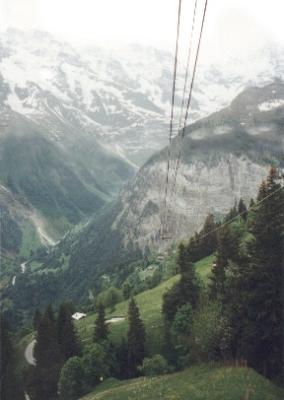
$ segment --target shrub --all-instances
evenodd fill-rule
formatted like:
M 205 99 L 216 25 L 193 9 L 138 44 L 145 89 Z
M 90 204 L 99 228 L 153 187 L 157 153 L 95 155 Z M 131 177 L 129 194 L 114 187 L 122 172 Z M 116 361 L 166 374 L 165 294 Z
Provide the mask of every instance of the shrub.
M 98 305 L 100 303 L 104 305 L 104 307 L 108 308 L 108 306 L 112 310 L 114 310 L 116 304 L 123 300 L 122 291 L 114 287 L 110 287 L 104 291 L 99 294 L 96 300 L 96 304 Z
M 191 305 L 189 304 L 185 304 L 178 309 L 175 315 L 174 320 L 172 326 L 172 332 L 174 336 L 185 335 L 189 335 L 190 329 L 192 323 L 193 315 L 193 310 Z
M 144 364 L 140 367 L 140 371 L 146 376 L 152 376 L 164 374 L 171 372 L 173 371 L 172 367 L 171 367 L 163 356 L 159 354 L 155 354 L 152 358 L 144 358 L 143 363 Z
M 103 379 L 109 375 L 109 370 L 110 368 L 107 354 L 105 350 L 100 344 L 95 344 L 88 347 L 85 354 L 83 356 L 82 361 L 84 368 L 84 377 L 85 381 L 88 386 L 92 387 L 99 383 Z
M 83 380 L 84 372 L 83 368 L 82 361 L 79 357 L 76 356 L 69 359 L 64 365 L 61 371 L 60 375 L 59 384 L 58 383 L 60 398 L 62 400 L 75 400 L 82 394 L 83 390 Z
M 205 302 L 196 313 L 194 317 L 191 332 L 190 344 L 195 361 L 212 361 L 220 359 L 228 349 L 230 346 L 230 329 L 229 324 L 222 312 L 221 305 L 217 302 Z

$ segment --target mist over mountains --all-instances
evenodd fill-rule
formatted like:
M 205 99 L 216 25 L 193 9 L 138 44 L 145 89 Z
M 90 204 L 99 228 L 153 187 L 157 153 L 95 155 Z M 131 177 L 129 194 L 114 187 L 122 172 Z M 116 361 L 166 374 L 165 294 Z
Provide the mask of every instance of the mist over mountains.
M 166 169 L 168 149 L 165 148 L 151 157 L 138 172 L 134 178 L 122 189 L 117 199 L 99 210 L 85 226 L 70 232 L 46 257 L 39 259 L 42 271 L 53 271 L 52 280 L 57 276 L 56 285 L 60 290 L 54 289 L 54 302 L 67 296 L 79 302 L 88 295 L 88 290 L 100 290 L 103 276 L 110 277 L 125 273 L 128 265 L 150 254 L 163 253 L 178 241 L 189 237 L 201 228 L 207 215 L 211 212 L 218 221 L 242 198 L 248 204 L 255 194 L 260 183 L 267 175 L 271 165 L 282 169 L 284 164 L 284 83 L 278 80 L 263 87 L 249 88 L 236 97 L 229 106 L 187 127 L 183 144 L 182 161 L 174 190 L 173 181 L 177 150 L 180 144 L 177 138 L 173 141 L 168 200 L 168 221 L 167 238 L 162 238 L 161 231 L 163 222 Z M 32 285 L 31 276 L 46 280 L 46 275 L 41 278 L 37 270 L 23 278 L 22 283 L 25 292 L 27 285 Z M 43 290 L 43 299 L 48 294 Z
M 0 35 L 1 104 L 27 117 L 48 130 L 50 139 L 55 142 L 64 144 L 70 134 L 65 132 L 66 126 L 78 132 L 77 136 L 84 134 L 98 138 L 100 142 L 130 162 L 139 165 L 143 164 L 149 156 L 167 144 L 167 133 L 169 118 L 173 58 L 170 53 L 153 48 L 134 45 L 112 51 L 99 48 L 76 49 L 67 43 L 58 41 L 50 34 L 40 31 L 25 32 L 14 29 L 9 29 Z M 283 77 L 283 49 L 273 46 L 251 51 L 250 57 L 246 61 L 239 59 L 223 59 L 219 64 L 201 65 L 198 68 L 192 104 L 191 121 L 210 114 L 229 104 L 231 100 L 247 86 L 269 83 L 273 77 Z M 177 105 L 181 98 L 184 73 L 184 66 L 180 64 L 177 88 Z
M 94 271 L 98 274 L 112 265 L 116 254 L 115 264 L 119 265 L 148 251 L 162 251 L 173 243 L 199 230 L 209 212 L 221 217 L 242 196 L 247 202 L 253 197 L 260 182 L 267 174 L 269 165 L 283 165 L 283 103 L 284 52 L 279 48 L 271 47 L 256 51 L 246 63 L 233 59 L 210 65 L 199 65 L 195 84 L 189 125 L 183 145 L 182 164 L 172 191 L 174 166 L 170 172 L 169 205 L 170 241 L 161 240 L 160 233 L 163 210 L 165 177 L 168 149 L 167 143 L 173 58 L 170 53 L 138 45 L 112 51 L 98 48 L 76 49 L 69 44 L 58 41 L 50 34 L 40 31 L 23 32 L 15 29 L 10 29 L 0 35 L 0 200 L 3 224 L 6 228 L 4 252 L 28 258 L 39 245 L 53 245 L 78 223 L 86 226 L 69 233 L 54 251 L 59 259 L 62 249 L 70 259 L 68 263 L 70 279 L 80 272 L 84 274 L 84 283 Z M 179 70 L 177 104 L 182 100 L 182 69 Z M 179 143 L 177 139 L 173 142 L 173 154 L 177 154 Z

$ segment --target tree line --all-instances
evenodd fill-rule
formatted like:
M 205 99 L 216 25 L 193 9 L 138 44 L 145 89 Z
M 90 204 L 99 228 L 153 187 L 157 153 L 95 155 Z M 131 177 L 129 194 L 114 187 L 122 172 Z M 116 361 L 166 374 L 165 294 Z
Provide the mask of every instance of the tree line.
M 283 256 L 284 212 L 284 192 L 277 180 L 277 171 L 272 168 L 267 179 L 260 186 L 256 202 L 251 199 L 249 211 L 242 200 L 232 208 L 222 223 L 215 224 L 212 217 L 207 218 L 207 224 L 210 224 L 209 235 L 197 234 L 186 244 L 179 244 L 178 270 L 181 276 L 180 281 L 165 293 L 163 300 L 165 355 L 178 368 L 200 361 L 227 361 L 243 363 L 252 367 L 267 377 L 281 380 L 283 372 L 283 276 L 284 260 Z M 204 287 L 196 277 L 193 262 L 213 251 L 215 255 L 208 286 Z M 202 238 L 209 239 L 206 245 L 200 244 Z
M 128 326 L 127 339 L 118 344 L 114 344 L 109 338 L 109 328 L 105 315 L 104 305 L 100 303 L 97 307 L 97 315 L 91 342 L 83 346 L 79 340 L 72 319 L 73 308 L 71 304 L 65 303 L 60 306 L 57 318 L 50 304 L 42 314 L 37 310 L 34 317 L 34 326 L 36 330 L 34 353 L 35 365 L 30 367 L 26 379 L 26 388 L 31 400 L 67 400 L 77 399 L 82 395 L 89 392 L 98 384 L 106 378 L 110 376 L 122 379 L 132 378 L 139 374 L 139 367 L 142 363 L 145 356 L 145 347 L 146 333 L 135 298 L 131 298 L 129 302 L 128 315 Z
M 36 344 L 34 350 L 36 365 L 30 369 L 26 377 L 26 388 L 32 400 L 75 400 L 92 389 L 110 375 L 119 379 L 129 379 L 143 374 L 150 376 L 182 369 L 193 364 L 208 361 L 239 363 L 251 366 L 269 378 L 280 379 L 283 372 L 283 262 L 284 194 L 278 181 L 276 171 L 271 169 L 269 176 L 260 186 L 256 201 L 251 200 L 249 210 L 242 199 L 233 206 L 223 221 L 215 221 L 213 214 L 207 217 L 203 228 L 186 243 L 181 243 L 178 248 L 177 271 L 180 275 L 179 281 L 163 295 L 162 313 L 164 318 L 163 345 L 161 353 L 150 357 L 146 349 L 146 332 L 135 298 L 129 299 L 127 336 L 118 344 L 111 341 L 103 303 L 96 304 L 96 318 L 92 339 L 86 344 L 80 343 L 72 319 L 73 307 L 68 303 L 61 304 L 56 317 L 51 305 L 43 313 L 35 312 L 34 325 L 36 332 Z M 209 255 L 214 255 L 211 273 L 206 283 L 199 281 L 193 263 Z M 5 366 L 3 382 L 7 382 L 10 373 Z M 21 399 L 22 392 L 12 397 Z M 2 335 L 7 342 L 10 335 Z

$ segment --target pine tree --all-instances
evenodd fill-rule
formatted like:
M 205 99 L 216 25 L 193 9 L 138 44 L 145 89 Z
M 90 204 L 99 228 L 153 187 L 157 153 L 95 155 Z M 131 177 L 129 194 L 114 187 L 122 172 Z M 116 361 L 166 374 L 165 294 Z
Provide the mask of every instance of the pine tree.
M 251 198 L 250 201 L 249 207 L 250 209 L 254 207 L 255 206 L 255 202 L 253 198 Z
M 105 309 L 103 304 L 101 302 L 98 306 L 98 312 L 95 324 L 94 339 L 95 343 L 99 343 L 104 340 L 107 339 L 108 333 L 108 328 L 105 319 Z
M 82 359 L 76 356 L 69 359 L 64 365 L 61 371 L 60 376 L 59 384 L 58 384 L 60 395 L 60 400 L 77 400 L 83 393 L 83 388 L 84 370 L 83 366 Z
M 238 213 L 241 214 L 241 218 L 245 221 L 247 220 L 247 208 L 242 198 L 239 200 L 238 207 Z
M 267 182 L 265 181 L 263 181 L 260 186 L 258 194 L 257 199 L 258 202 L 264 199 L 268 194 Z
M 251 262 L 248 270 L 246 276 L 250 289 L 246 294 L 247 300 L 246 306 L 248 318 L 248 328 L 247 336 L 249 345 L 248 348 L 248 357 L 252 364 L 254 366 L 269 376 L 280 372 L 283 354 L 282 342 L 283 338 L 283 282 L 284 278 L 283 271 L 284 233 L 284 191 L 277 182 L 277 171 L 272 168 L 266 182 L 262 183 L 257 199 L 262 200 L 266 197 L 265 201 L 258 205 L 253 223 L 251 229 L 255 239 L 249 249 Z
M 177 311 L 180 307 L 188 303 L 194 308 L 198 302 L 199 294 L 200 290 L 193 263 L 191 261 L 191 256 L 190 251 L 182 242 L 179 247 L 178 259 L 177 260 L 178 269 L 181 275 L 180 281 L 164 294 L 163 299 L 162 311 L 166 320 L 169 322 L 172 322 Z
M 228 287 L 230 295 L 225 298 L 233 327 L 235 354 L 248 360 L 250 365 L 269 377 L 281 374 L 283 355 L 283 283 L 284 277 L 283 273 L 284 227 L 284 191 L 276 181 L 276 172 L 272 169 L 267 180 L 261 184 L 258 195 L 258 199 L 263 201 L 255 207 L 251 224 L 251 232 L 255 238 L 248 243 L 248 255 L 239 259 L 232 267 Z
M 212 268 L 212 272 L 211 281 L 209 285 L 210 293 L 213 299 L 217 299 L 223 300 L 225 294 L 226 274 L 226 270 L 228 269 L 230 261 L 237 261 L 239 256 L 239 241 L 237 237 L 233 234 L 229 225 L 224 225 L 218 232 L 218 238 L 217 253 L 216 260 Z
M 171 327 L 170 323 L 166 320 L 164 322 L 164 337 L 163 350 L 163 354 L 166 359 L 169 363 L 174 365 L 176 363 L 177 359 L 177 354 L 175 349 L 171 332 Z
M 200 258 L 206 257 L 207 256 L 213 253 L 216 249 L 217 245 L 217 240 L 216 225 L 213 214 L 209 214 L 206 219 L 204 225 L 204 226 L 201 232 L 201 236 L 205 238 L 203 239 L 202 240 L 202 253 Z
M 49 322 L 53 323 L 55 327 L 55 324 L 56 320 L 54 312 L 51 304 L 49 304 L 46 309 L 45 312 L 45 316 L 51 321 Z
M 199 285 L 197 280 L 193 263 L 191 261 L 186 248 L 184 246 L 180 246 L 179 251 L 179 257 L 178 261 L 180 270 L 181 272 L 181 276 L 179 284 L 180 294 L 181 298 L 180 305 L 181 306 L 188 303 L 193 307 L 197 307 L 196 306 L 198 302 L 199 292 Z
M 127 379 L 128 377 L 128 347 L 125 338 L 123 338 L 121 342 L 116 349 L 115 355 L 118 362 L 118 366 L 117 377 L 120 379 Z
M 58 342 L 57 337 L 56 324 L 54 314 L 51 306 L 48 306 L 40 321 L 37 332 L 36 338 L 36 342 L 34 350 L 34 355 L 36 363 L 34 378 L 34 383 L 36 398 L 42 400 L 52 400 L 57 398 L 57 385 L 58 383 L 60 370 L 62 366 L 62 359 Z
M 133 297 L 129 303 L 128 314 L 128 318 L 129 326 L 127 335 L 128 355 L 128 368 L 130 377 L 137 375 L 137 367 L 142 364 L 145 354 L 145 330 L 143 322 L 140 316 L 139 309 Z
M 225 221 L 227 222 L 230 221 L 238 216 L 237 204 L 235 202 L 234 206 L 233 206 L 225 217 Z
M 80 352 L 79 350 L 79 346 L 76 335 L 75 328 L 72 321 L 72 316 L 71 316 L 69 304 L 62 304 L 60 307 L 57 320 L 57 335 L 59 347 L 64 360 L 67 361 L 71 357 L 78 356 Z
M 179 273 L 182 274 L 186 272 L 187 272 L 191 265 L 192 264 L 186 248 L 184 244 L 182 242 L 179 246 L 178 253 L 177 266 L 178 264 Z
M 33 325 L 35 330 L 37 330 L 42 316 L 39 310 L 37 308 L 34 314 L 33 323 Z
M 24 392 L 22 386 L 22 382 L 20 382 L 19 377 L 16 371 L 17 363 L 16 365 L 15 352 L 14 347 L 12 341 L 10 327 L 5 319 L 1 314 L 0 325 L 0 396 L 1 400 L 24 400 Z
M 195 262 L 211 254 L 216 250 L 217 242 L 217 238 L 216 231 L 217 225 L 212 214 L 210 214 L 206 217 L 204 225 L 202 229 L 199 233 L 195 232 L 194 236 L 190 238 L 189 242 L 187 246 L 187 252 L 189 257 L 192 262 Z

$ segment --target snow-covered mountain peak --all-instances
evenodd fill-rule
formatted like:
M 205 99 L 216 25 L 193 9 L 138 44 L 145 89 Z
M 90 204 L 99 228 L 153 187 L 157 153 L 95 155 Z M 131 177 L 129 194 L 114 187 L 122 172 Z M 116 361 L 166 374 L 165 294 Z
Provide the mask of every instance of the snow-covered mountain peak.
M 153 48 L 135 44 L 119 49 L 103 49 L 96 47 L 83 49 L 73 48 L 70 44 L 57 40 L 48 33 L 40 31 L 31 31 L 25 32 L 11 28 L 0 35 L 0 103 L 48 128 L 55 140 L 64 140 L 62 125 L 96 136 L 105 146 L 110 147 L 121 156 L 136 164 L 141 164 L 154 152 L 163 147 L 167 142 L 171 93 L 173 57 L 170 53 Z M 284 77 L 283 50 L 271 47 L 251 54 L 251 60 L 223 60 L 213 65 L 200 65 L 197 71 L 190 116 L 190 122 L 194 121 L 230 104 L 231 100 L 247 86 L 270 83 L 275 76 Z M 183 63 L 181 63 L 177 83 L 177 104 L 181 101 L 184 75 Z

